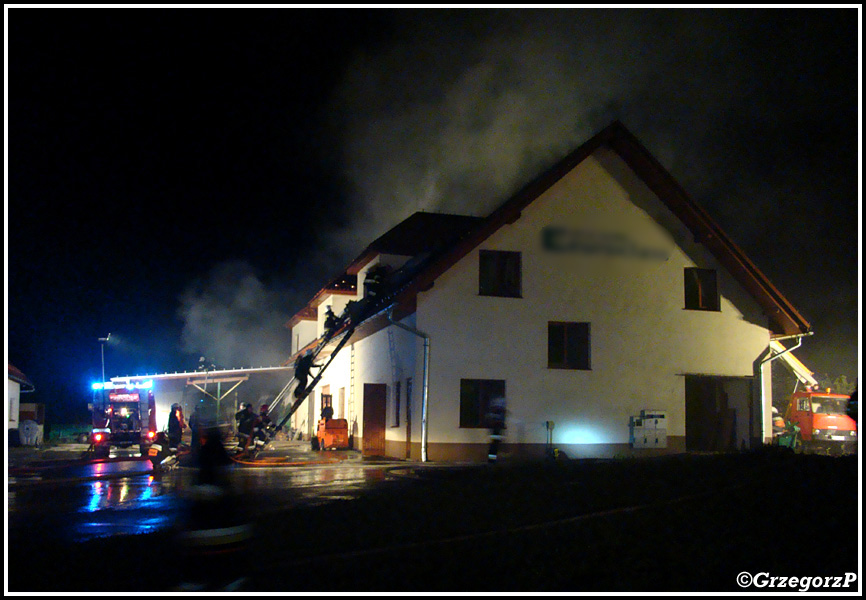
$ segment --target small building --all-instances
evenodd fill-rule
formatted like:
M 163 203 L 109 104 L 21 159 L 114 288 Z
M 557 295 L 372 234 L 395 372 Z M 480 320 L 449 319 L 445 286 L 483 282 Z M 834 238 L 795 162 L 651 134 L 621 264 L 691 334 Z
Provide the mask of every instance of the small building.
M 808 334 L 810 325 L 768 279 L 624 126 L 616 121 L 542 174 L 486 217 L 416 213 L 377 239 L 287 322 L 292 338 L 291 364 L 323 338 L 326 306 L 339 316 L 351 301 L 360 302 L 377 293 L 384 299 L 351 330 L 349 340 L 335 336 L 319 355 L 319 364 L 332 360 L 307 401 L 291 418 L 293 428 L 311 436 L 323 405 L 333 406 L 335 418 L 347 418 L 354 446 L 366 454 L 437 461 L 473 461 L 485 459 L 489 437 L 484 418 L 489 402 L 504 397 L 508 415 L 503 452 L 515 456 L 542 456 L 551 445 L 573 457 L 751 448 L 771 439 L 770 341 Z M 374 271 L 385 284 L 368 285 Z
M 35 391 L 35 387 L 23 372 L 10 363 L 8 363 L 7 377 L 8 419 L 7 430 L 9 430 L 9 435 L 17 439 L 19 425 L 21 421 L 20 413 L 21 409 L 20 397 L 21 393 L 27 393 Z M 16 433 L 14 434 L 10 433 L 13 429 Z

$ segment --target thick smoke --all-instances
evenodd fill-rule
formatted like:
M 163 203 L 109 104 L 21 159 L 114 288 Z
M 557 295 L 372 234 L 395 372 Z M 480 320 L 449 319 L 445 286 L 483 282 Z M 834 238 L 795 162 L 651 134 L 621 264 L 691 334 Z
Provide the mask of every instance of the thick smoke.
M 281 364 L 289 355 L 289 338 L 284 326 L 289 317 L 285 307 L 286 296 L 267 287 L 251 265 L 243 261 L 231 261 L 214 266 L 205 276 L 191 284 L 182 295 L 179 315 L 184 322 L 181 341 L 182 351 L 194 354 L 200 354 L 222 368 L 272 366 Z
M 350 184 L 351 219 L 320 239 L 293 274 L 293 281 L 304 283 L 287 294 L 272 293 L 244 264 L 222 265 L 185 294 L 183 347 L 192 352 L 209 352 L 225 363 L 276 362 L 287 356 L 288 337 L 282 323 L 370 242 L 417 210 L 484 216 L 523 185 L 616 118 L 622 121 L 700 204 L 704 206 L 813 325 L 824 341 L 812 368 L 856 370 L 856 249 L 835 264 L 821 264 L 821 237 L 792 234 L 819 223 L 836 228 L 832 240 L 857 238 L 856 225 L 844 203 L 856 202 L 856 187 L 847 191 L 852 166 L 833 153 L 817 154 L 809 139 L 838 139 L 839 131 L 856 130 L 856 88 L 840 94 L 838 73 L 816 88 L 841 51 L 818 43 L 817 29 L 837 28 L 839 24 L 812 11 L 624 10 L 396 10 L 391 40 L 351 59 L 325 111 L 331 140 L 318 146 L 341 149 L 340 163 Z M 832 315 L 802 280 L 836 280 Z M 856 35 L 845 47 L 856 51 Z M 803 138 L 791 138 L 790 131 L 803 131 Z
M 660 159 L 669 166 L 674 160 L 672 147 L 666 140 L 677 135 L 696 136 L 692 102 L 700 102 L 702 118 L 726 100 L 706 91 L 707 81 L 688 79 L 688 64 L 678 71 L 670 68 L 672 63 L 689 59 L 680 46 L 696 39 L 713 60 L 721 63 L 737 49 L 714 50 L 714 41 L 731 38 L 719 23 L 703 24 L 699 13 L 673 18 L 640 11 L 565 11 L 472 12 L 472 16 L 438 11 L 405 17 L 400 23 L 401 38 L 386 51 L 358 57 L 348 68 L 333 111 L 344 116 L 340 130 L 346 174 L 354 185 L 358 213 L 366 216 L 367 226 L 355 227 L 346 239 L 357 246 L 418 210 L 484 215 L 538 173 L 616 118 L 645 135 Z M 673 124 L 646 107 L 661 104 L 684 118 Z M 734 93 L 741 82 L 731 79 L 728 92 Z
M 823 350 L 814 352 L 815 368 L 838 368 L 840 354 L 849 372 L 856 369 L 856 247 L 834 265 L 822 264 L 821 236 L 796 236 L 820 223 L 835 233 L 830 238 L 857 239 L 851 206 L 856 200 L 856 135 L 851 135 L 842 154 L 815 151 L 815 142 L 856 130 L 856 86 L 833 85 L 856 61 L 856 26 L 841 36 L 845 50 L 820 43 L 819 31 L 838 27 L 838 20 L 812 11 L 626 10 L 583 10 L 427 11 L 401 13 L 392 45 L 360 56 L 350 64 L 333 104 L 346 177 L 353 183 L 356 220 L 338 239 L 348 252 L 356 250 L 417 210 L 485 215 L 540 172 L 615 119 L 623 121 L 696 200 L 709 211 L 823 335 Z M 834 317 L 826 314 L 825 302 L 801 284 L 812 277 L 834 281 Z

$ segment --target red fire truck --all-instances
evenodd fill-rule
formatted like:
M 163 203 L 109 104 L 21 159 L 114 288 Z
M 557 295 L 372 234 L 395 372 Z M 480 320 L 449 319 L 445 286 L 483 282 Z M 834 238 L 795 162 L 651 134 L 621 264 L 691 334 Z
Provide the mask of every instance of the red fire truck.
M 856 452 L 857 444 L 857 423 L 845 413 L 850 396 L 843 394 L 834 394 L 828 389 L 823 392 L 813 388 L 803 391 L 797 391 L 792 396 L 785 417 L 788 422 L 796 424 L 799 429 L 799 441 L 802 445 L 803 450 L 831 454 L 850 454 Z
M 100 389 L 103 393 L 95 395 L 91 408 L 92 422 L 91 445 L 96 456 L 107 457 L 110 453 L 111 447 L 126 448 L 138 445 L 142 456 L 147 456 L 147 452 L 156 434 L 156 411 L 154 395 L 150 388 L 153 385 L 148 382 L 140 384 L 116 385 L 105 383 L 99 388 L 95 385 L 94 390 Z

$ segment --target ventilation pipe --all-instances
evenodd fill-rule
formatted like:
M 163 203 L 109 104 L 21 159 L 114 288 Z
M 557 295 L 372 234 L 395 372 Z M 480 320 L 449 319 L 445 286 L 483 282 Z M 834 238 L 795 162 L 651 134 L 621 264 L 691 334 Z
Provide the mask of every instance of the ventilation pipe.
M 415 335 L 422 338 L 424 342 L 423 375 L 422 376 L 423 383 L 422 390 L 422 417 L 421 440 L 421 462 L 427 462 L 428 419 L 428 397 L 430 340 L 429 335 L 407 325 L 401 323 L 394 320 L 392 315 L 394 306 L 390 306 L 387 312 L 387 318 L 390 323 Z

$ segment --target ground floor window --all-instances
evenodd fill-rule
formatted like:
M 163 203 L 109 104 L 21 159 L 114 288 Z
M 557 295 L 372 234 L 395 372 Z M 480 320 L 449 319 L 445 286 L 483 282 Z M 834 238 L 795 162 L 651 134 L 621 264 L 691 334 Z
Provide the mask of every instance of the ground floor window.
M 460 379 L 460 428 L 486 428 L 485 419 L 491 399 L 496 398 L 505 398 L 505 380 L 471 379 Z

